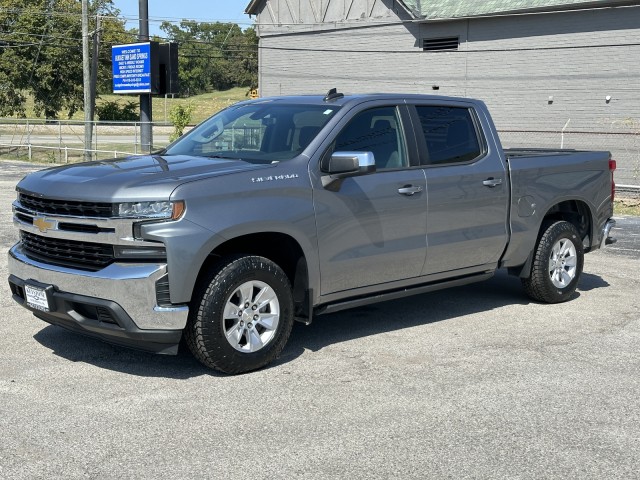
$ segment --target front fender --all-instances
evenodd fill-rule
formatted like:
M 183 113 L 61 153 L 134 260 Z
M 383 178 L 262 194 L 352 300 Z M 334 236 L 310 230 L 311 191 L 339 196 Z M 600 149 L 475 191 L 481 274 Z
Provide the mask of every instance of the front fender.
M 255 173 L 247 172 L 188 183 L 177 187 L 170 198 L 184 200 L 186 204 L 186 211 L 182 220 L 160 224 L 149 224 L 142 227 L 143 238 L 165 242 L 167 248 L 171 303 L 183 303 L 190 300 L 199 271 L 209 255 L 221 244 L 246 235 L 264 233 L 281 233 L 294 239 L 300 246 L 306 258 L 309 277 L 309 287 L 318 292 L 319 272 L 315 219 L 312 194 L 305 163 L 301 165 L 293 164 L 287 167 L 286 163 L 270 169 L 269 175 L 256 178 Z M 296 168 L 303 170 L 298 174 Z

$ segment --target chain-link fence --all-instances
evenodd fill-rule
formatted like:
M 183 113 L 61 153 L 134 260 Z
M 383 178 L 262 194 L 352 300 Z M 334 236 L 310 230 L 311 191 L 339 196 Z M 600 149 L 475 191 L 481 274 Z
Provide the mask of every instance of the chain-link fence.
M 69 163 L 84 160 L 84 122 L 79 121 L 14 119 L 0 119 L 0 158 L 14 158 L 53 163 Z M 93 134 L 92 148 L 87 150 L 91 151 L 95 160 L 142 153 L 140 126 L 139 122 L 97 122 L 91 122 Z M 169 136 L 173 130 L 172 126 L 165 123 L 155 123 L 153 127 L 153 149 L 161 148 L 169 144 Z
M 505 148 L 567 148 L 583 150 L 609 150 L 617 162 L 616 181 L 618 185 L 640 188 L 640 124 L 629 121 L 610 124 L 609 131 L 565 130 L 561 131 L 499 130 L 499 136 Z M 83 160 L 84 150 L 84 122 L 72 121 L 57 121 L 0 119 L 0 158 L 19 158 L 57 163 L 69 163 Z M 140 122 L 93 122 L 93 158 L 102 159 L 141 153 Z M 153 129 L 153 144 L 155 150 L 168 145 L 173 126 L 164 123 L 155 123 Z
M 640 188 L 640 130 L 631 128 L 605 132 L 571 131 L 526 131 L 504 130 L 498 132 L 504 148 L 565 148 L 581 150 L 603 150 L 610 151 L 617 164 L 615 175 L 616 183 L 623 186 L 627 185 Z

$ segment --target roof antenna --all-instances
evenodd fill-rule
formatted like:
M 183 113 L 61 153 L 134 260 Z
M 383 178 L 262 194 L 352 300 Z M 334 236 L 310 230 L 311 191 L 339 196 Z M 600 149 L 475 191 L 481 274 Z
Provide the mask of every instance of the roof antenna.
M 336 88 L 331 88 L 326 95 L 323 100 L 326 101 L 324 102 L 329 101 L 344 97 L 344 93 L 338 93 Z

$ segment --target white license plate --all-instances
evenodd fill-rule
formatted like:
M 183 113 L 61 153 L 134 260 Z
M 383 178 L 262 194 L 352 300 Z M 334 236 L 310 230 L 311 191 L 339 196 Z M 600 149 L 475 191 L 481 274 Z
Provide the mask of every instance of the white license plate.
M 50 311 L 47 295 L 45 290 L 31 285 L 25 285 L 25 292 L 26 302 L 28 306 L 37 310 L 48 312 Z

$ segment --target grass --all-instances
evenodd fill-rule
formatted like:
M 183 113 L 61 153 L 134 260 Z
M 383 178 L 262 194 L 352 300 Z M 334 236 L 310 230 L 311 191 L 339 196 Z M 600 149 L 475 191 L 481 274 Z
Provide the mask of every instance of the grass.
M 640 198 L 622 197 L 624 198 L 617 198 L 614 203 L 614 215 L 623 215 L 640 216 Z
M 246 95 L 248 89 L 243 87 L 239 87 L 224 91 L 208 93 L 194 96 L 187 98 L 167 98 L 166 103 L 166 121 L 170 123 L 169 114 L 172 107 L 179 104 L 186 105 L 190 103 L 194 104 L 194 110 L 192 116 L 191 124 L 197 124 L 224 108 L 234 103 L 248 99 Z M 164 97 L 153 97 L 152 104 L 152 110 L 154 121 L 165 121 L 165 101 Z M 112 100 L 117 100 L 123 95 L 106 95 L 101 97 L 101 101 Z M 133 96 L 132 100 L 137 101 L 137 97 Z
M 218 91 L 194 96 L 186 98 L 174 98 L 168 97 L 165 104 L 165 98 L 156 96 L 152 97 L 152 116 L 154 121 L 159 122 L 170 122 L 169 117 L 170 108 L 175 105 L 193 103 L 194 107 L 194 111 L 191 124 L 196 124 L 207 118 L 223 108 L 239 101 L 248 99 L 248 88 L 244 87 L 237 87 L 224 91 Z M 102 102 L 111 101 L 117 101 L 123 103 L 130 101 L 139 102 L 139 96 L 135 95 L 127 95 L 105 94 L 99 96 L 96 102 L 99 106 Z M 28 96 L 26 104 L 26 118 L 36 118 L 34 111 L 32 98 Z M 76 120 L 84 120 L 84 115 L 83 111 L 78 111 L 73 115 L 71 119 Z M 66 119 L 65 112 L 60 112 L 60 119 Z M 166 104 L 166 118 L 165 115 L 165 106 Z

